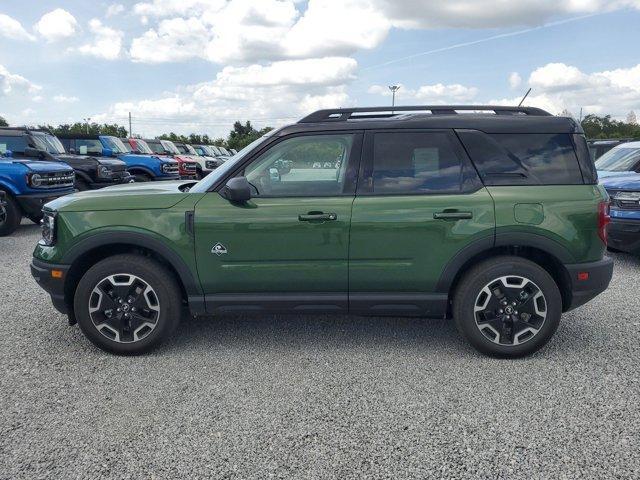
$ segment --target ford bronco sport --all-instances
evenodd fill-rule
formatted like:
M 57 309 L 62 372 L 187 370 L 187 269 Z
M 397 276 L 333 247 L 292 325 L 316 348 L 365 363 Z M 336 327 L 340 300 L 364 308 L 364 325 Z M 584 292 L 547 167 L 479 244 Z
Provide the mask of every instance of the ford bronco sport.
M 563 312 L 579 307 L 606 289 L 612 276 L 613 262 L 605 256 L 608 197 L 598 178 L 580 125 L 570 118 L 556 117 L 536 108 L 484 106 L 423 106 L 322 110 L 257 140 L 200 181 L 108 187 L 98 195 L 85 191 L 45 205 L 46 223 L 31 266 L 34 277 L 51 296 L 56 309 L 67 314 L 96 346 L 112 352 L 130 354 L 147 351 L 172 333 L 184 304 L 193 315 L 233 312 L 312 312 L 453 318 L 461 334 L 477 349 L 492 356 L 519 357 L 537 350 L 553 336 Z M 287 173 L 273 166 L 282 161 L 291 162 Z M 317 163 L 331 162 L 334 168 L 312 168 Z

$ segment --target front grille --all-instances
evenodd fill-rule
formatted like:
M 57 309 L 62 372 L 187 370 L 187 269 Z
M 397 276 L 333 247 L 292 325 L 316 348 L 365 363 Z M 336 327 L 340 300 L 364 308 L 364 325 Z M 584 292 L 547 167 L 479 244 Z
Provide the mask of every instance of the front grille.
M 195 173 L 197 170 L 196 164 L 194 163 L 183 163 L 183 170 L 190 173 Z
M 41 177 L 40 185 L 34 187 L 34 188 L 47 189 L 53 189 L 58 188 L 71 187 L 74 185 L 75 175 L 73 172 L 58 172 L 54 173 L 41 173 L 37 174 Z
M 633 199 L 615 199 L 616 195 L 626 193 L 623 191 L 607 190 L 611 199 L 611 207 L 622 210 L 640 210 L 640 201 Z
M 179 172 L 179 167 L 177 163 L 166 163 L 168 164 L 164 164 L 163 171 L 164 173 L 169 174 L 178 174 Z

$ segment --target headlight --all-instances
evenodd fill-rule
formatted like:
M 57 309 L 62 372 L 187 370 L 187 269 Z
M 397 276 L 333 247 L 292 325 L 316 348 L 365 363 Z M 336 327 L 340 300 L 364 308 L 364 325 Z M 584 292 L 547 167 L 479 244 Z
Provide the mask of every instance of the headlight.
M 42 184 L 42 179 L 41 175 L 37 174 L 32 174 L 30 177 L 30 183 L 32 187 L 40 187 Z
M 110 178 L 112 175 L 112 171 L 108 166 L 100 165 L 102 166 L 98 166 L 98 176 L 101 177 L 106 178 Z
M 44 245 L 50 246 L 54 244 L 56 239 L 56 219 L 57 213 L 55 212 L 43 211 L 43 217 L 41 221 L 42 238 Z

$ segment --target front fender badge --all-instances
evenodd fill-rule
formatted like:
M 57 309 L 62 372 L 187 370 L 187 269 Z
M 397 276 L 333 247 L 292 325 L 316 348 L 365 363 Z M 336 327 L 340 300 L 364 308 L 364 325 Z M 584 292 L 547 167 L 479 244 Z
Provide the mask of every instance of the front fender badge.
M 216 254 L 218 256 L 229 253 L 228 252 L 226 247 L 220 243 L 216 243 L 212 248 L 211 252 L 212 254 Z

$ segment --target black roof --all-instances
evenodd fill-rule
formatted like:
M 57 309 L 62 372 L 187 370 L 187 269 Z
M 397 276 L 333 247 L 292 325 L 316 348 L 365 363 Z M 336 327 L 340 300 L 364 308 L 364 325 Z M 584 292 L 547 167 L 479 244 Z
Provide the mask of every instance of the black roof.
M 19 136 L 34 132 L 52 134 L 48 129 L 43 129 L 23 127 L 0 127 L 0 135 L 9 136 Z
M 71 133 L 67 134 L 62 134 L 56 135 L 59 137 L 57 138 L 70 139 L 81 139 L 92 140 L 99 139 L 100 136 L 111 136 L 113 135 L 97 134 L 78 134 Z M 118 138 L 117 136 L 114 138 Z
M 308 131 L 352 129 L 409 129 L 413 128 L 440 129 L 470 129 L 483 131 L 487 133 L 583 133 L 582 127 L 573 118 L 554 116 L 543 110 L 531 107 L 483 105 L 423 105 L 419 106 L 348 108 L 319 110 L 301 119 L 298 123 L 287 126 L 276 133 L 280 135 Z

